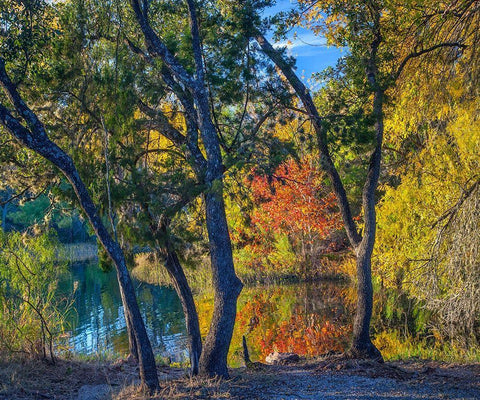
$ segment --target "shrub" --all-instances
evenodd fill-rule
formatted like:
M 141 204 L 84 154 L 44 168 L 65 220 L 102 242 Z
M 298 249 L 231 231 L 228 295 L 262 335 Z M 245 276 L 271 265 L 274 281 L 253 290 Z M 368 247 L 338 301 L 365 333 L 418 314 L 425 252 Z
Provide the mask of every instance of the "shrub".
M 55 296 L 58 279 L 66 265 L 55 262 L 56 256 L 56 240 L 49 234 L 33 236 L 16 232 L 6 233 L 0 230 L 0 352 L 4 354 L 25 353 L 35 357 L 47 358 L 47 353 L 54 362 L 54 348 L 59 342 L 65 331 L 65 317 L 68 307 L 69 299 L 62 299 Z

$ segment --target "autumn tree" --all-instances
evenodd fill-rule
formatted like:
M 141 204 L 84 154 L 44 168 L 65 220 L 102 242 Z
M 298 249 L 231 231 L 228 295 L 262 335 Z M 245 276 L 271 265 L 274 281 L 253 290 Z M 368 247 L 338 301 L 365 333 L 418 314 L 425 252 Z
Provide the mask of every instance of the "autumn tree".
M 273 47 L 260 29 L 253 35 L 265 54 L 272 60 L 299 97 L 317 135 L 321 166 L 329 178 L 338 201 L 347 235 L 356 255 L 357 263 L 357 310 L 354 323 L 353 341 L 349 353 L 354 356 L 367 357 L 381 359 L 381 354 L 371 341 L 369 333 L 373 302 L 373 291 L 371 273 L 371 258 L 375 242 L 376 230 L 376 221 L 375 196 L 381 170 L 382 147 L 384 132 L 384 117 L 387 91 L 392 88 L 405 67 L 411 61 L 431 52 L 463 47 L 462 36 L 451 38 L 443 36 L 430 35 L 432 31 L 418 18 L 414 17 L 406 11 L 404 5 L 377 1 L 359 2 L 333 1 L 315 2 L 305 1 L 300 4 L 300 19 L 318 32 L 325 34 L 331 44 L 348 47 L 349 53 L 342 62 L 346 68 L 344 72 L 350 79 L 350 84 L 360 86 L 368 95 L 368 106 L 367 110 L 370 115 L 372 151 L 365 176 L 362 193 L 363 226 L 359 227 L 353 218 L 351 203 L 348 197 L 337 166 L 332 154 L 329 138 L 330 133 L 326 128 L 325 117 L 320 111 L 313 99 L 310 92 L 294 71 L 293 64 L 287 59 L 282 51 Z M 399 30 L 395 18 L 405 11 L 411 18 L 408 23 L 404 20 L 400 21 L 414 31 Z M 399 42 L 413 40 L 413 51 L 405 53 L 399 52 Z M 429 14 L 429 10 L 423 2 L 418 2 L 418 8 L 423 16 Z M 441 4 L 436 10 L 437 16 L 443 12 Z M 473 5 L 461 2 L 461 7 Z M 456 13 L 452 12 L 449 16 L 455 18 Z M 294 17 L 298 22 L 298 14 L 294 13 Z M 400 36 L 397 32 L 402 32 L 405 36 Z
M 305 156 L 297 160 L 289 158 L 275 169 L 271 175 L 263 175 L 258 169 L 253 169 L 245 179 L 245 186 L 250 189 L 253 208 L 248 214 L 248 221 L 235 223 L 234 228 L 238 257 L 242 257 L 242 263 L 260 271 L 272 266 L 273 274 L 290 274 L 294 273 L 305 276 L 314 276 L 313 268 L 320 268 L 322 254 L 330 250 L 328 238 L 340 228 L 335 198 L 326 186 L 322 172 L 318 169 L 312 156 Z
M 434 34 L 440 37 L 449 36 L 453 42 L 461 35 L 465 47 L 452 49 L 414 60 L 405 66 L 403 73 L 398 79 L 394 97 L 385 121 L 387 129 L 385 152 L 387 178 L 383 186 L 384 195 L 379 204 L 378 221 L 378 238 L 376 274 L 387 288 L 398 290 L 431 314 L 428 326 L 421 326 L 423 335 L 435 335 L 435 344 L 447 342 L 457 347 L 459 352 L 472 348 L 472 344 L 479 343 L 478 330 L 479 316 L 478 221 L 479 149 L 480 143 L 478 105 L 479 58 L 477 53 L 479 17 L 478 8 L 468 2 L 451 2 L 449 9 L 417 16 L 429 24 Z

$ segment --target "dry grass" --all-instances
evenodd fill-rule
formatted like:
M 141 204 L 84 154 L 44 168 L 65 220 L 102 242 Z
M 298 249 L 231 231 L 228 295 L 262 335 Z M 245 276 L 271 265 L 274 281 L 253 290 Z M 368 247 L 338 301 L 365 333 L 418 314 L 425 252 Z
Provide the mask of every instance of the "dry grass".
M 60 360 L 54 365 L 32 360 L 0 361 L 0 400 L 54 399 L 59 400 L 74 399 L 82 385 L 109 385 L 113 394 L 113 400 L 208 399 L 252 400 L 279 399 L 291 396 L 306 397 L 323 393 L 342 391 L 338 399 L 356 389 L 360 398 L 366 395 L 374 397 L 372 390 L 378 392 L 379 396 L 385 396 L 382 390 L 387 381 L 383 380 L 381 386 L 377 384 L 376 378 L 391 378 L 389 385 L 392 394 L 399 391 L 409 398 L 414 394 L 421 393 L 426 383 L 439 392 L 427 398 L 438 398 L 437 394 L 449 388 L 453 391 L 454 398 L 480 398 L 480 364 L 459 365 L 427 361 L 409 361 L 380 364 L 374 362 L 344 359 L 336 356 L 306 361 L 290 366 L 267 366 L 260 371 L 237 368 L 230 371 L 232 379 L 226 380 L 195 377 L 187 377 L 184 370 L 176 368 L 160 367 L 158 371 L 161 382 L 161 390 L 152 397 L 140 390 L 137 367 L 123 360 L 108 363 Z M 358 374 L 371 383 L 369 387 L 358 387 L 355 378 Z
M 187 377 L 179 379 L 171 380 L 162 384 L 161 390 L 153 396 L 149 396 L 136 385 L 131 385 L 124 388 L 114 397 L 114 400 L 142 400 L 147 399 L 151 400 L 170 399 L 229 399 L 232 397 L 230 391 L 232 385 L 232 381 L 227 381 L 215 378 L 210 379 L 195 377 Z
M 136 367 L 123 363 L 86 362 L 73 360 L 59 360 L 54 364 L 27 358 L 7 361 L 0 361 L 0 399 L 51 399 L 73 399 L 80 387 L 86 384 L 92 385 L 109 384 L 113 389 L 137 382 L 137 375 Z

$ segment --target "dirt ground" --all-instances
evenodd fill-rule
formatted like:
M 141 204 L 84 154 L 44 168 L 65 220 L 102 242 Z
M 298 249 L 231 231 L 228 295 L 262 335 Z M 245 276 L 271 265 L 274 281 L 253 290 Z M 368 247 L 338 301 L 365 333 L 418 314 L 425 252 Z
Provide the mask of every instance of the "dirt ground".
M 111 363 L 96 363 L 60 360 L 54 365 L 36 361 L 18 361 L 0 364 L 0 400 L 48 399 L 65 400 L 89 400 L 112 399 L 118 400 L 147 399 L 265 399 L 280 400 L 309 399 L 444 399 L 480 399 L 480 363 L 466 365 L 428 361 L 403 361 L 380 364 L 375 362 L 331 358 L 283 366 L 270 366 L 258 365 L 253 371 L 243 368 L 233 369 L 229 380 L 189 378 L 184 370 L 166 367 L 158 367 L 159 376 L 162 381 L 162 390 L 156 396 L 148 397 L 138 389 L 137 371 L 135 366 L 123 361 Z

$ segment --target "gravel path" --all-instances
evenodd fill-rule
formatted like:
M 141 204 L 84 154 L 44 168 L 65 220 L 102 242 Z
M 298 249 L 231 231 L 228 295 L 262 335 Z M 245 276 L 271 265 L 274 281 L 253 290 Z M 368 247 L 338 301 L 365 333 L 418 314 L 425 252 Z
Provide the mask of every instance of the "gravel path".
M 322 373 L 307 371 L 302 369 L 290 368 L 291 369 L 278 370 L 261 374 L 249 373 L 237 381 L 232 382 L 230 393 L 234 399 L 282 400 L 313 399 L 337 400 L 358 399 L 364 400 L 377 399 L 469 399 L 476 400 L 480 399 L 480 389 L 473 387 L 464 387 L 446 382 L 423 382 L 419 380 L 403 382 L 387 378 L 376 378 L 327 372 Z

